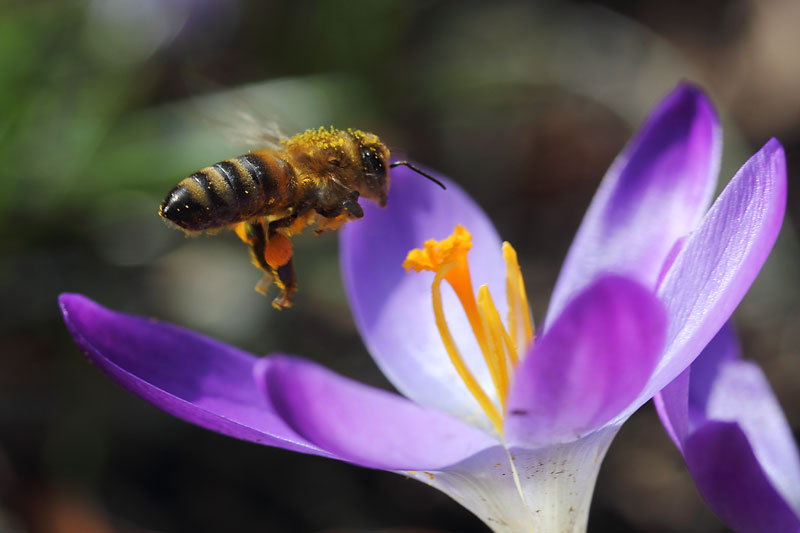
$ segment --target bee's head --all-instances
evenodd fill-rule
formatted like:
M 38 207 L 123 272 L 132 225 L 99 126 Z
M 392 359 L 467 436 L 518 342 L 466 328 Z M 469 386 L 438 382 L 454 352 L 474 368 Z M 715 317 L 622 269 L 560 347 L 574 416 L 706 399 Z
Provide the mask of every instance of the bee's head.
M 382 207 L 386 205 L 389 185 L 388 166 L 389 150 L 375 135 L 358 131 L 356 137 L 358 144 L 361 163 L 365 178 L 365 190 L 360 191 L 363 196 L 377 200 Z

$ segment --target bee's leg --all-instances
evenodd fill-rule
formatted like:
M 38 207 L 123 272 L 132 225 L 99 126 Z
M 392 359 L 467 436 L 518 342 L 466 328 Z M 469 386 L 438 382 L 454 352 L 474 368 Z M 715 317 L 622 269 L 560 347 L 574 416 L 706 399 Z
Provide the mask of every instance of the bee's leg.
M 278 249 L 268 250 L 268 255 L 275 258 L 280 257 L 281 264 L 277 266 L 270 266 L 272 279 L 279 289 L 280 293 L 272 302 L 273 307 L 279 309 L 291 307 L 292 303 L 291 300 L 297 289 L 297 283 L 292 255 L 291 243 L 285 235 L 277 232 L 277 228 L 283 224 L 276 224 L 277 221 L 269 224 L 267 232 L 268 234 L 268 245 Z M 288 254 L 288 260 L 284 259 Z
M 358 219 L 364 216 L 363 210 L 359 203 L 358 204 L 359 192 L 357 191 L 352 191 L 343 201 L 341 205 L 352 217 Z
M 346 211 L 354 218 L 363 218 L 363 210 L 358 203 L 359 191 L 349 191 L 334 203 L 327 203 L 323 200 L 330 200 L 332 196 L 326 192 L 320 193 L 320 205 L 314 209 L 325 218 L 334 218 Z
M 253 264 L 266 273 L 271 273 L 271 267 L 266 263 L 265 252 L 267 245 L 267 234 L 265 230 L 263 222 L 259 220 L 241 222 L 236 229 L 237 234 L 248 246 Z
M 292 306 L 292 297 L 297 291 L 297 282 L 295 272 L 293 259 L 289 259 L 287 263 L 277 268 L 275 282 L 281 290 L 280 294 L 272 300 L 272 305 L 277 309 L 287 308 Z
M 292 258 L 292 247 L 291 242 L 284 234 L 277 232 L 278 228 L 291 224 L 295 217 L 272 222 L 265 229 L 265 223 L 261 220 L 245 221 L 236 226 L 235 230 L 238 236 L 249 246 L 251 258 L 254 265 L 264 272 L 264 277 L 256 286 L 256 291 L 266 296 L 273 282 L 278 288 L 281 293 L 273 300 L 272 305 L 276 308 L 281 309 L 291 306 L 291 298 L 297 289 L 297 285 Z

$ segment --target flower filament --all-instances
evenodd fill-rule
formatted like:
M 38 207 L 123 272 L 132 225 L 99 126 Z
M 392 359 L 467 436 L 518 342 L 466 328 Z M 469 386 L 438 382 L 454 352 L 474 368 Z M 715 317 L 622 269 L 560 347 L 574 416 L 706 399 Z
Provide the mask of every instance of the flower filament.
M 441 241 L 429 240 L 425 242 L 422 249 L 414 249 L 409 252 L 403 265 L 407 271 L 414 270 L 418 272 L 428 270 L 436 273 L 432 286 L 433 308 L 436 324 L 451 362 L 467 388 L 479 404 L 499 434 L 503 435 L 502 424 L 509 385 L 515 369 L 525 351 L 532 345 L 534 337 L 528 302 L 516 252 L 509 243 L 504 242 L 502 250 L 506 266 L 506 292 L 508 304 L 507 330 L 485 283 L 479 287 L 476 300 L 470 276 L 467 254 L 472 245 L 470 233 L 462 226 L 457 225 L 452 235 Z M 465 312 L 487 366 L 500 406 L 496 405 L 480 385 L 464 361 L 450 332 L 444 314 L 441 292 L 441 281 L 447 281 L 454 291 Z

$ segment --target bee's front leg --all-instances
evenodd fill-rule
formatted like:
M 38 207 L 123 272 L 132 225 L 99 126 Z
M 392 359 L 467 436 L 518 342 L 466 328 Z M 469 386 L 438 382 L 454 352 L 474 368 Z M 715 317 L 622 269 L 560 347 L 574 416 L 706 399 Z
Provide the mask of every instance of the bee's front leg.
M 364 216 L 363 210 L 359 203 L 358 204 L 359 192 L 357 191 L 352 191 L 342 202 L 342 207 L 354 218 L 359 219 Z
M 328 190 L 323 190 L 318 193 L 318 204 L 315 209 L 317 213 L 327 218 L 335 218 L 346 211 L 352 218 L 362 218 L 364 214 L 362 207 L 358 204 L 359 191 L 351 191 L 345 188 L 340 195 L 331 194 Z

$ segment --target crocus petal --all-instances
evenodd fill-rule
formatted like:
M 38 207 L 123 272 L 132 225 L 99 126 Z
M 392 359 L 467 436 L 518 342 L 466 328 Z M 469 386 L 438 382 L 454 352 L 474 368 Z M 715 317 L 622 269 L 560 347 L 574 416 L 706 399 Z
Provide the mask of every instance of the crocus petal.
M 518 369 L 511 388 L 506 413 L 506 438 L 510 445 L 518 444 L 532 446 L 572 441 L 604 424 L 638 396 L 650 376 L 662 349 L 666 324 L 666 316 L 662 306 L 652 293 L 637 283 L 624 278 L 609 276 L 600 278 L 570 302 L 549 330 L 538 340 Z
M 585 531 L 594 486 L 604 456 L 619 427 L 604 427 L 576 441 L 536 448 L 514 447 L 508 449 L 498 446 L 486 449 L 482 453 L 443 472 L 409 472 L 409 475 L 446 493 L 478 516 L 496 533 L 543 532 L 578 532 Z
M 689 368 L 691 379 L 688 395 L 688 409 L 700 416 L 705 416 L 708 402 L 721 368 L 726 362 L 738 360 L 741 355 L 739 343 L 734 327 L 729 320 L 717 333 Z
M 656 395 L 654 401 L 658 413 L 665 428 L 675 444 L 681 450 L 690 430 L 690 411 L 698 417 L 705 418 L 705 407 L 720 366 L 726 361 L 738 359 L 740 351 L 733 326 L 728 322 L 719 331 L 690 366 Z
M 755 363 L 748 361 L 734 360 L 722 363 L 712 385 L 705 408 L 705 414 L 708 419 L 737 423 L 746 437 L 756 460 L 775 488 L 785 499 L 800 517 L 800 456 L 789 425 L 763 373 Z
M 774 243 L 782 223 L 786 199 L 786 172 L 784 152 L 779 142 L 773 139 L 743 165 L 711 208 L 700 226 L 686 241 L 658 289 L 658 295 L 666 305 L 669 318 L 666 350 L 653 377 L 641 397 L 641 404 L 664 387 L 686 368 L 710 341 L 728 319 L 757 275 Z
M 689 433 L 689 409 L 688 404 L 691 368 L 687 369 L 654 396 L 653 401 L 663 425 L 669 436 L 678 449 L 682 452 L 685 440 Z
M 280 356 L 260 361 L 256 368 L 256 378 L 276 410 L 295 430 L 309 441 L 347 461 L 363 466 L 391 470 L 438 470 L 459 463 L 487 448 L 498 445 L 498 441 L 474 427 L 441 412 L 423 407 L 399 395 L 356 382 L 309 361 L 294 357 Z
M 689 437 L 685 444 L 684 455 L 689 469 L 703 497 L 713 510 L 734 530 L 745 532 L 800 532 L 800 519 L 772 484 L 755 455 L 746 435 L 736 422 L 709 422 Z
M 546 328 L 553 321 L 576 292 L 587 285 L 601 272 L 614 272 L 635 279 L 648 286 L 654 286 L 664 260 L 676 240 L 694 228 L 703 216 L 714 190 L 720 161 L 721 145 L 718 120 L 710 103 L 701 91 L 683 83 L 663 100 L 653 112 L 637 136 L 618 157 L 603 180 L 587 212 L 568 254 L 553 293 L 547 315 Z
M 427 239 L 442 239 L 450 235 L 458 223 L 464 225 L 472 235 L 473 247 L 468 255 L 474 284 L 488 283 L 498 309 L 506 309 L 505 284 L 505 269 L 499 236 L 487 217 L 469 196 L 455 184 L 444 178 L 438 178 L 447 184 L 447 190 L 442 190 L 405 167 L 392 169 L 392 183 L 386 209 L 364 204 L 365 219 L 349 223 L 342 233 L 341 244 L 343 278 L 357 326 L 368 349 L 385 375 L 401 393 L 423 405 L 434 407 L 464 419 L 486 420 L 486 416 L 463 383 L 449 359 L 434 320 L 431 289 L 434 273 L 406 273 L 401 266 L 409 250 L 420 247 Z M 485 390 L 494 390 L 487 368 L 461 307 L 452 291 L 446 285 L 443 289 L 444 308 L 448 324 L 465 360 Z
M 98 367 L 121 386 L 174 416 L 219 433 L 254 442 L 312 454 L 329 455 L 299 436 L 272 411 L 254 382 L 252 372 L 256 357 L 232 347 L 178 327 L 152 320 L 113 312 L 83 296 L 75 294 L 61 294 L 59 301 L 67 327 L 79 346 Z
M 708 503 L 730 526 L 739 531 L 798 531 L 800 524 L 800 457 L 789 426 L 761 370 L 752 362 L 739 360 L 739 347 L 732 327 L 727 323 L 690 367 L 656 396 L 656 403 L 660 417 L 668 428 L 682 427 L 673 438 L 681 450 L 700 491 Z

